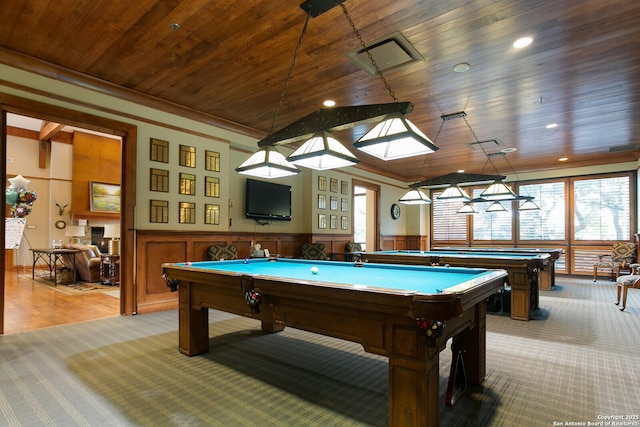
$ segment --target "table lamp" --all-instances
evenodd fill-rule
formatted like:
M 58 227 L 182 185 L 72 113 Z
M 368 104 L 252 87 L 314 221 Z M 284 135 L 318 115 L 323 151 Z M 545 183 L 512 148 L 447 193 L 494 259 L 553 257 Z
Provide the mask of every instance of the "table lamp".
M 65 235 L 66 237 L 70 237 L 70 243 L 76 243 L 76 244 L 80 243 L 80 238 L 85 237 L 85 231 L 84 227 L 71 225 L 66 227 Z
M 119 255 L 120 226 L 120 224 L 105 224 L 105 229 L 103 237 L 105 239 L 109 239 L 108 248 L 109 255 Z

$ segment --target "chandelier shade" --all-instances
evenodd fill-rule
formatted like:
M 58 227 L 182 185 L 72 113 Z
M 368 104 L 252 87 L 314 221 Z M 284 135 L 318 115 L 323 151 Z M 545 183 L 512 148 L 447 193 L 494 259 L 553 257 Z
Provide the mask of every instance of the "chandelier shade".
M 468 201 L 472 199 L 465 191 L 461 189 L 459 185 L 453 184 L 447 188 L 439 195 L 437 197 L 438 200 L 453 201 Z
M 539 210 L 540 208 L 533 200 L 529 199 L 522 203 L 517 210 L 522 211 Z
M 501 201 L 494 201 L 486 210 L 486 212 L 502 212 L 506 211 L 506 208 L 499 202 Z
M 244 162 L 236 168 L 236 172 L 247 175 L 264 178 L 277 178 L 294 175 L 300 172 L 295 165 L 291 163 L 273 146 L 264 146 L 252 155 Z
M 439 148 L 428 138 L 412 123 L 401 114 L 397 113 L 386 116 L 383 121 L 379 123 L 353 144 L 358 149 L 383 160 L 391 160 L 433 153 Z
M 462 207 L 456 212 L 459 214 L 477 214 L 478 212 L 473 206 L 471 203 L 464 203 Z
M 491 201 L 510 200 L 516 199 L 518 195 L 512 191 L 509 187 L 500 180 L 497 180 L 486 189 L 480 195 L 481 198 Z
M 402 196 L 399 200 L 400 203 L 412 205 L 413 204 L 428 204 L 432 203 L 431 199 L 423 192 L 416 188 L 414 188 L 409 190 L 406 194 Z
M 331 136 L 328 132 L 324 131 L 317 133 L 291 154 L 287 159 L 294 164 L 318 170 L 325 170 L 354 165 L 360 161 L 336 139 Z

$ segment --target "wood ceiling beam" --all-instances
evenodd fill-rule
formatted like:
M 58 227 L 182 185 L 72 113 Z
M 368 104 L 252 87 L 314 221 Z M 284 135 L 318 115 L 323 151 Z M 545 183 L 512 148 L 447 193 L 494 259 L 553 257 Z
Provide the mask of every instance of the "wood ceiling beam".
M 39 135 L 39 149 L 38 162 L 39 168 L 44 169 L 46 168 L 47 145 L 49 145 L 51 139 L 56 137 L 56 136 L 62 129 L 65 125 L 60 123 L 50 122 L 43 121 L 41 127 Z

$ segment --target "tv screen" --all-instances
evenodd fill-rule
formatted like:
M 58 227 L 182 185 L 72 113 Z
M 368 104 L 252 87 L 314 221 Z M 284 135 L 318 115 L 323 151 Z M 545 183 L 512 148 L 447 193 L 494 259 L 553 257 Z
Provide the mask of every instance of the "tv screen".
M 246 182 L 245 203 L 246 217 L 256 219 L 284 220 L 288 221 L 291 220 L 291 186 L 262 181 L 247 179 Z

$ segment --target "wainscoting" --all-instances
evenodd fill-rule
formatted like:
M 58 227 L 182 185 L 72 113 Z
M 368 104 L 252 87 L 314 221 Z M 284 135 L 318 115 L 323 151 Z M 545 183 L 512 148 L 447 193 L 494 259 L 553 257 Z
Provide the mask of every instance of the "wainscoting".
M 346 244 L 352 239 L 352 235 L 336 234 L 322 234 L 318 235 L 302 234 L 289 234 L 285 235 L 275 234 L 243 233 L 196 233 L 153 231 L 137 231 L 136 248 L 136 301 L 137 313 L 146 313 L 169 309 L 174 309 L 178 307 L 177 293 L 170 291 L 162 277 L 162 263 L 206 260 L 206 249 L 212 245 L 234 245 L 238 250 L 238 258 L 249 258 L 252 243 L 258 242 L 272 254 L 287 257 L 300 257 L 302 244 L 306 242 L 325 243 L 328 255 L 333 252 L 344 252 Z M 419 236 L 381 236 L 382 249 L 420 248 L 419 242 L 424 239 Z

